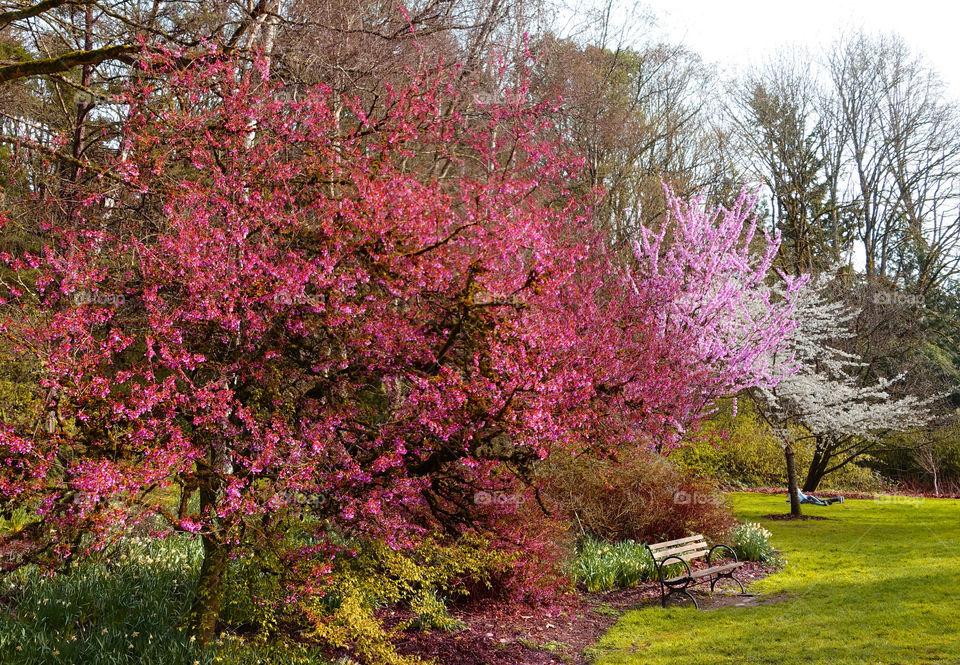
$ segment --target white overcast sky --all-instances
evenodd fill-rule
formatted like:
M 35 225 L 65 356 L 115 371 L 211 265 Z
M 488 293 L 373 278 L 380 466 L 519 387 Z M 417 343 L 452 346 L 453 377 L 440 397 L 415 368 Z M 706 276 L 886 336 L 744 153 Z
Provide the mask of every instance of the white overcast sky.
M 817 51 L 820 44 L 829 44 L 844 29 L 862 29 L 874 33 L 898 33 L 913 50 L 923 54 L 930 66 L 940 74 L 953 98 L 960 99 L 960 5 L 950 0 L 788 0 L 715 0 L 639 0 L 658 17 L 659 32 L 671 42 L 678 42 L 701 54 L 705 60 L 730 70 L 762 60 L 782 46 L 796 44 Z

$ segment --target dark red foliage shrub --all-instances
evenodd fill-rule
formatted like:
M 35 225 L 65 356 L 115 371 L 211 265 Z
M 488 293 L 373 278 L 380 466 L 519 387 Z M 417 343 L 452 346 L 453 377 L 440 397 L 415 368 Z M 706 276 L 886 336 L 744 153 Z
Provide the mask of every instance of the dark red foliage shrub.
M 575 533 L 571 528 L 565 512 L 555 510 L 545 513 L 544 508 L 531 491 L 518 506 L 516 512 L 502 517 L 500 536 L 511 549 L 517 549 L 524 553 L 516 559 L 512 567 L 498 581 L 507 596 L 521 600 L 532 601 L 542 600 L 552 596 L 570 583 L 564 567 L 575 550 Z
M 585 456 L 566 460 L 551 459 L 548 463 L 549 497 L 559 505 L 577 529 L 611 542 L 629 539 L 641 542 L 658 542 L 700 533 L 715 541 L 719 540 L 735 521 L 724 495 L 710 482 L 696 477 L 658 454 L 644 453 L 629 459 L 599 459 Z

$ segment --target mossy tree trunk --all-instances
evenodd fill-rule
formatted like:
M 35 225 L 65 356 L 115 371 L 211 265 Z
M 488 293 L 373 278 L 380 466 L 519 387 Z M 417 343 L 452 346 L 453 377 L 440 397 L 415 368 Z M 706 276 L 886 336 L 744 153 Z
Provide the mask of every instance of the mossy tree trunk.
M 784 446 L 784 450 L 786 462 L 791 509 L 790 514 L 796 517 L 800 517 L 802 513 L 799 495 L 799 491 L 795 460 L 795 455 L 791 442 L 787 442 Z
M 212 536 L 204 535 L 202 539 L 204 555 L 194 601 L 190 614 L 190 629 L 200 644 L 206 644 L 214 637 L 224 594 L 224 582 L 228 562 L 227 549 Z
M 201 482 L 199 489 L 200 514 L 208 517 L 210 521 L 208 529 L 202 533 L 203 558 L 193 604 L 188 619 L 189 628 L 200 644 L 207 644 L 215 635 L 224 595 L 224 585 L 228 564 L 229 546 L 224 543 L 217 518 L 217 505 L 222 493 L 224 483 L 222 472 L 226 471 L 225 462 L 225 448 L 222 443 L 217 442 L 210 446 L 210 456 L 204 473 L 200 474 Z

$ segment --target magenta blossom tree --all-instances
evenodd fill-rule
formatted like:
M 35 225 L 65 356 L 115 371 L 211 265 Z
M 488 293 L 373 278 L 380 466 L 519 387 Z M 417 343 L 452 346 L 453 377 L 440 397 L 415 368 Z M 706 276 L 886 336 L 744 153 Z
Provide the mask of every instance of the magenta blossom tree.
M 486 107 L 464 106 L 441 76 L 418 75 L 371 110 L 354 100 L 334 100 L 325 86 L 290 92 L 228 59 L 212 55 L 179 68 L 175 58 L 152 60 L 141 84 L 128 91 L 129 116 L 114 168 L 71 197 L 43 193 L 52 220 L 37 244 L 6 253 L 0 331 L 25 362 L 33 363 L 45 398 L 31 427 L 9 421 L 0 428 L 0 491 L 8 505 L 22 505 L 42 519 L 4 544 L 7 566 L 33 560 L 53 566 L 116 540 L 130 526 L 147 518 L 163 520 L 166 531 L 197 534 L 205 551 L 191 624 L 201 642 L 214 633 L 229 557 L 254 548 L 273 547 L 306 496 L 321 528 L 283 556 L 290 570 L 290 597 L 321 592 L 342 543 L 332 533 L 379 539 L 401 549 L 428 532 L 490 531 L 490 520 L 511 505 L 476 506 L 474 493 L 523 486 L 533 465 L 552 451 L 594 446 L 664 445 L 701 417 L 716 396 L 773 381 L 767 359 L 791 329 L 790 299 L 772 300 L 765 285 L 777 241 L 766 238 L 761 256 L 750 252 L 749 196 L 731 210 L 710 214 L 677 201 L 661 233 L 644 232 L 629 266 L 616 259 L 590 223 L 590 205 L 565 189 L 580 162 L 543 138 L 550 109 L 529 104 L 523 88 Z

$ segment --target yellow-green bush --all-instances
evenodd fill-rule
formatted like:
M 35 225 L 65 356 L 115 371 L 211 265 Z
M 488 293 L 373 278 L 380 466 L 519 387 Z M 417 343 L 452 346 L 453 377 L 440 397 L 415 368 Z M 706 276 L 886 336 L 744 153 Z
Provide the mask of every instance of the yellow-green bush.
M 345 558 L 338 563 L 333 580 L 326 595 L 305 602 L 304 610 L 311 624 L 310 636 L 336 647 L 348 648 L 365 662 L 389 665 L 406 665 L 419 661 L 397 654 L 390 641 L 390 633 L 375 615 L 377 608 L 387 606 L 405 606 L 412 611 L 414 619 L 398 626 L 450 630 L 460 627 L 447 613 L 443 598 L 467 595 L 469 585 L 489 585 L 493 577 L 511 564 L 512 560 L 489 546 L 484 539 L 466 536 L 456 543 L 446 544 L 434 539 L 427 539 L 412 550 L 395 550 L 380 542 L 369 542 L 359 545 L 356 556 Z
M 711 478 L 728 487 L 744 488 L 769 487 L 785 487 L 787 482 L 785 463 L 782 444 L 772 430 L 759 416 L 747 400 L 741 400 L 736 415 L 728 402 L 682 445 L 670 453 L 669 458 L 680 466 L 704 477 Z M 887 485 L 879 475 L 864 467 L 851 463 L 825 477 L 819 489 L 874 491 L 883 489 Z M 798 429 L 795 446 L 798 473 L 802 482 L 813 453 L 813 443 L 803 437 L 804 433 Z
M 17 534 L 34 522 L 39 520 L 34 514 L 29 513 L 23 508 L 18 508 L 10 512 L 12 513 L 7 517 L 0 516 L 0 537 L 4 536 Z
M 726 486 L 739 487 L 758 487 L 777 486 L 785 483 L 785 467 L 783 449 L 777 438 L 749 405 L 741 401 L 739 411 L 734 416 L 732 406 L 728 403 L 703 424 L 700 429 L 679 447 L 671 452 L 669 457 L 680 466 L 703 476 L 714 479 Z

